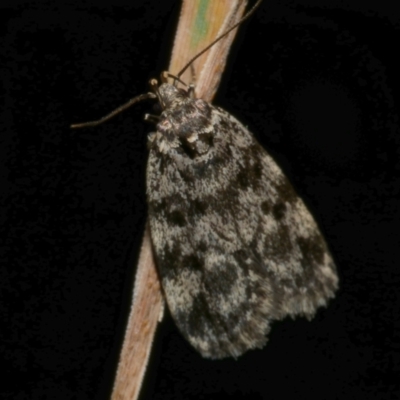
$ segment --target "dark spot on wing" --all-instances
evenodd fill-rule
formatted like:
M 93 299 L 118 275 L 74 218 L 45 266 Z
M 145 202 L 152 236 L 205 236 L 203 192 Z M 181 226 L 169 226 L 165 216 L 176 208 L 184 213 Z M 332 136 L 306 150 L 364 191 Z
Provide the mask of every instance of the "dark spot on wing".
M 205 336 L 211 332 L 208 331 L 212 323 L 212 317 L 210 312 L 208 303 L 204 297 L 203 293 L 199 293 L 198 295 L 193 298 L 192 308 L 190 312 L 187 316 L 187 326 L 189 335 L 197 337 L 207 337 Z
M 251 177 L 247 170 L 241 169 L 237 175 L 236 176 L 236 184 L 239 188 L 243 189 L 247 189 L 251 184 Z
M 167 221 L 173 225 L 174 226 L 184 227 L 186 224 L 187 223 L 185 215 L 181 211 L 177 210 L 175 210 L 170 213 L 166 213 Z
M 270 203 L 267 201 L 263 201 L 261 204 L 261 209 L 264 214 L 264 215 L 268 215 L 271 211 Z
M 208 208 L 209 205 L 207 201 L 202 200 L 199 198 L 197 198 L 193 200 L 192 207 L 194 213 L 200 214 L 204 214 Z
M 205 241 L 201 240 L 203 241 L 200 241 L 197 247 L 198 251 L 203 252 L 205 252 L 208 248 L 208 247 Z
M 183 181 L 190 187 L 193 185 L 196 179 L 196 178 L 191 171 L 185 169 L 181 169 L 179 170 L 178 170 Z
M 281 183 L 281 184 L 276 187 L 277 193 L 279 198 L 288 203 L 293 203 L 297 201 L 298 197 L 292 186 L 289 181 L 285 178 Z
M 257 189 L 260 185 L 262 177 L 262 164 L 258 157 L 257 149 L 255 147 L 255 152 L 253 153 L 251 148 L 250 150 L 245 152 L 241 161 L 241 167 L 239 171 L 236 176 L 235 182 L 238 187 L 242 189 L 246 189 L 250 187 Z
M 289 228 L 285 224 L 280 224 L 276 233 L 267 236 L 264 242 L 264 259 L 267 260 L 270 258 L 273 258 L 275 262 L 283 261 L 292 254 L 293 248 L 291 240 Z
M 180 242 L 176 242 L 171 246 L 167 244 L 165 245 L 163 253 L 160 255 L 156 252 L 157 264 L 158 270 L 162 278 L 175 279 L 182 269 L 181 258 L 182 251 Z
M 252 169 L 252 175 L 255 180 L 258 180 L 262 178 L 262 169 L 263 171 L 262 165 L 260 161 L 255 161 L 253 165 L 251 169 Z
M 207 290 L 210 296 L 214 297 L 218 297 L 222 294 L 223 295 L 228 295 L 231 293 L 232 289 L 238 278 L 238 266 L 231 263 L 225 262 L 225 264 L 221 266 L 217 266 L 213 265 L 211 269 L 204 277 L 204 284 L 205 290 Z
M 158 213 L 162 213 L 165 211 L 166 207 L 166 200 L 163 196 L 159 201 L 149 201 L 149 213 L 158 214 Z
M 218 126 L 222 128 L 223 130 L 228 131 L 232 130 L 232 126 L 230 121 L 226 118 L 221 118 Z M 221 110 L 219 110 L 223 112 L 225 111 Z
M 204 259 L 200 256 L 197 254 L 193 254 L 185 256 L 182 259 L 182 266 L 191 270 L 200 271 L 204 272 Z
M 320 264 L 323 262 L 325 250 L 325 246 L 320 236 L 313 236 L 308 238 L 300 237 L 297 240 L 300 249 L 303 257 L 303 267 L 305 268 L 309 267 L 315 263 Z
M 278 221 L 282 219 L 284 216 L 286 212 L 286 204 L 284 203 L 279 203 L 274 205 L 272 211 L 274 216 Z

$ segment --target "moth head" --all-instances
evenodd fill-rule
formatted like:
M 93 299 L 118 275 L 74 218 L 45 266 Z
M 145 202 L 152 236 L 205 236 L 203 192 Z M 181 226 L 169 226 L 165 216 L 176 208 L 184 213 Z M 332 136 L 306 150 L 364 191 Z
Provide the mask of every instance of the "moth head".
M 160 104 L 163 109 L 174 109 L 178 107 L 188 98 L 188 94 L 184 89 L 180 89 L 168 83 L 164 83 L 159 86 L 157 94 Z
M 174 109 L 178 107 L 190 97 L 191 97 L 191 86 L 189 86 L 189 90 L 186 90 L 176 87 L 176 84 L 172 84 L 168 83 L 168 77 L 172 76 L 175 77 L 167 72 L 163 72 L 161 75 L 161 86 L 156 79 L 151 79 L 149 83 L 152 91 L 157 97 L 161 107 L 163 110 L 170 109 Z M 178 78 L 175 79 L 179 79 L 174 83 L 179 82 L 184 83 Z

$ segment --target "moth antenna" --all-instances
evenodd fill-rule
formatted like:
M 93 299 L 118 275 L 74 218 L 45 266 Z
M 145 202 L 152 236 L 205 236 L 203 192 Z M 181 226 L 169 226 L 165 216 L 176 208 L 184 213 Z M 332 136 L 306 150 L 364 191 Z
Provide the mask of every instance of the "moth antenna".
M 193 64 L 191 64 L 190 67 L 190 72 L 192 76 L 191 77 L 191 82 L 192 82 L 196 83 L 197 79 L 196 72 Z
M 73 124 L 69 125 L 71 129 L 77 129 L 97 126 L 107 121 L 137 103 L 144 100 L 157 98 L 161 101 L 158 91 L 155 87 L 157 85 L 157 81 L 153 80 L 149 82 L 156 94 L 152 93 L 141 94 L 133 98 L 110 113 L 98 120 Z M 168 72 L 163 72 L 161 76 L 161 80 L 164 84 L 169 76 L 174 79 L 174 85 L 179 82 L 185 86 L 189 86 L 180 79 L 181 75 L 192 65 L 194 61 L 211 48 L 211 47 L 250 17 L 260 5 L 262 0 L 257 0 L 256 4 L 247 12 L 247 14 L 225 32 L 219 36 L 206 47 L 191 59 L 189 61 L 180 71 L 177 75 L 173 75 Z M 190 85 L 189 90 L 194 93 L 194 88 Z
M 142 94 L 135 97 L 131 99 L 126 103 L 120 106 L 116 109 L 110 113 L 98 120 L 87 122 L 72 124 L 70 126 L 71 129 L 75 129 L 91 127 L 97 126 L 109 120 L 118 114 L 129 108 L 133 105 L 141 101 L 149 99 L 154 99 L 158 97 L 152 93 L 145 93 L 147 94 Z
M 256 4 L 236 23 L 226 31 L 218 37 L 202 50 L 198 53 L 191 59 L 189 61 L 179 72 L 176 76 L 179 77 L 189 68 L 192 63 L 207 51 L 215 44 L 237 27 L 241 24 L 253 14 L 261 3 L 263 1 L 261 0 L 257 0 Z

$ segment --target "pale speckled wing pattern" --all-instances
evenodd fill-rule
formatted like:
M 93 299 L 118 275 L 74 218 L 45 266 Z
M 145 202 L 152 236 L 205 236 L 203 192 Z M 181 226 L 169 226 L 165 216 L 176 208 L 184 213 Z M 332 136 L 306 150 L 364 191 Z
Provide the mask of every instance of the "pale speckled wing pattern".
M 149 156 L 147 174 L 147 191 L 151 232 L 157 263 L 168 305 L 172 315 L 182 333 L 203 356 L 212 358 L 237 357 L 249 349 L 261 347 L 265 344 L 270 322 L 288 316 L 302 315 L 311 318 L 318 307 L 326 304 L 328 299 L 333 297 L 338 284 L 336 269 L 324 240 L 314 220 L 278 166 L 243 125 L 225 111 L 198 99 L 191 99 L 186 92 L 164 83 L 159 89 L 159 95 L 164 105 L 157 131 L 149 136 Z

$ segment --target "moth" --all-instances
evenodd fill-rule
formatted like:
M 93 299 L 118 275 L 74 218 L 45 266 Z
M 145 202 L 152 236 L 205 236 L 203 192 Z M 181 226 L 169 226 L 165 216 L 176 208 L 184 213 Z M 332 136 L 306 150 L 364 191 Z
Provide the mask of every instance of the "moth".
M 249 349 L 263 347 L 271 321 L 298 314 L 311 319 L 318 307 L 323 305 L 334 295 L 338 282 L 335 265 L 315 221 L 278 166 L 254 137 L 240 122 L 227 112 L 200 99 L 193 98 L 190 90 L 179 89 L 167 82 L 153 88 L 163 109 L 155 132 L 149 136 L 149 156 L 147 168 L 147 193 L 151 234 L 162 285 L 171 314 L 183 335 L 205 358 L 237 357 Z
M 168 82 L 168 74 L 163 74 L 160 86 L 155 79 L 151 81 L 152 93 L 136 97 L 129 105 L 146 98 L 157 98 L 162 110 L 160 117 L 146 117 L 156 122 L 156 130 L 148 136 L 149 155 L 146 174 L 149 223 L 156 262 L 166 300 L 172 316 L 182 334 L 202 356 L 210 358 L 238 357 L 249 349 L 260 348 L 265 345 L 271 321 L 290 317 L 301 316 L 311 319 L 319 306 L 325 306 L 338 287 L 336 268 L 325 241 L 315 221 L 279 167 L 249 131 L 234 117 L 224 110 L 196 97 L 193 87 L 180 88 Z M 78 128 L 92 123 L 73 125 Z

